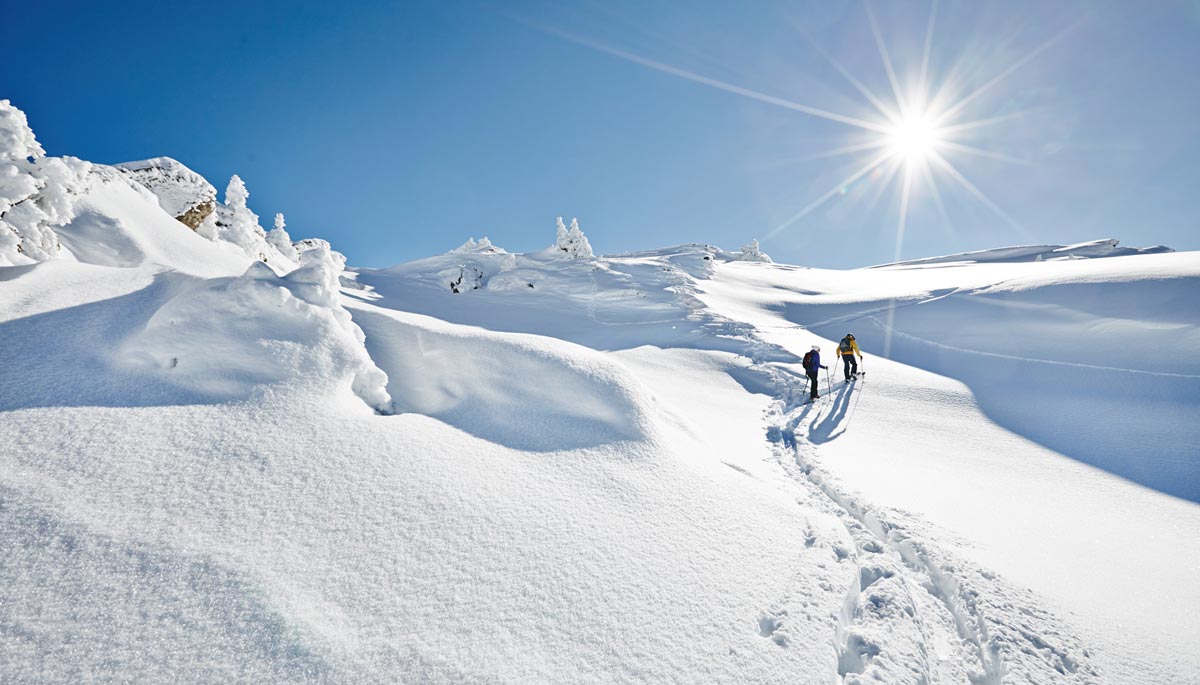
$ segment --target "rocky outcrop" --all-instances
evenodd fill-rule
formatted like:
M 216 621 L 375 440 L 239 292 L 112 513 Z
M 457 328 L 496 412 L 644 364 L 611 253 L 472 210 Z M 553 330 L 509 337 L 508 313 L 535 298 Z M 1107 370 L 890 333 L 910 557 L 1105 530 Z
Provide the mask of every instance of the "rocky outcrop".
M 172 216 L 195 231 L 215 210 L 217 193 L 215 188 L 200 175 L 169 156 L 150 159 L 119 164 L 115 166 L 130 178 L 151 191 L 158 199 L 160 206 Z
M 174 217 L 179 221 L 183 223 L 193 230 L 196 230 L 207 217 L 211 215 L 215 208 L 215 202 L 211 201 L 199 204 L 187 210 L 184 214 Z

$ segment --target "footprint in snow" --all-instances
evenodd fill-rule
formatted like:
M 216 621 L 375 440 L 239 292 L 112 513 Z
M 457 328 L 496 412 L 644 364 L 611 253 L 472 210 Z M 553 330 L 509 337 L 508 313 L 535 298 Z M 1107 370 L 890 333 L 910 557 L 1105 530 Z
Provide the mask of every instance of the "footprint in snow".
M 781 647 L 787 647 L 789 642 L 787 636 L 779 632 L 783 627 L 782 617 L 771 615 L 763 615 L 758 620 L 760 635 L 766 638 L 770 638 L 774 643 Z

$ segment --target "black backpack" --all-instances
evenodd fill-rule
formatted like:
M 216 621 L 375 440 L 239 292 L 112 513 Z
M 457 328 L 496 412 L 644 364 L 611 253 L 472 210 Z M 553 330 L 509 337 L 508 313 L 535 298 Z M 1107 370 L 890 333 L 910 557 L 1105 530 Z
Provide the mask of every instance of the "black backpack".
M 812 361 L 813 353 L 810 349 L 810 351 L 806 352 L 804 356 L 802 361 L 803 367 L 806 371 L 810 371 L 812 366 Z

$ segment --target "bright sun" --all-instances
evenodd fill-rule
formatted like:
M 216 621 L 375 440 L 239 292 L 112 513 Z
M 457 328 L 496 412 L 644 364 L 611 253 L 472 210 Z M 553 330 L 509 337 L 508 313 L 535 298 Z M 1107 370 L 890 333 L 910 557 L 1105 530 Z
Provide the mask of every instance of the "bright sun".
M 914 164 L 924 162 L 936 154 L 936 148 L 941 139 L 939 130 L 931 117 L 924 114 L 913 114 L 905 117 L 890 127 L 885 136 L 887 148 L 892 154 L 908 164 Z
M 923 187 L 948 225 L 949 219 L 938 183 L 952 182 L 1014 228 L 1020 225 L 962 173 L 951 160 L 954 155 L 971 155 L 1006 162 L 1025 163 L 1021 160 L 967 143 L 968 133 L 1023 117 L 1023 109 L 981 116 L 987 103 L 979 99 L 1016 71 L 1050 48 L 1079 24 L 1070 25 L 1016 60 L 1003 65 L 990 79 L 980 72 L 981 84 L 968 91 L 957 73 L 967 68 L 963 63 L 953 63 L 941 79 L 933 71 L 933 41 L 939 0 L 932 0 L 918 69 L 900 72 L 911 80 L 900 80 L 869 1 L 863 3 L 892 97 L 879 96 L 804 33 L 815 50 L 874 108 L 864 117 L 816 107 L 700 74 L 556 29 L 541 27 L 546 31 L 591 48 L 690 81 L 764 103 L 856 128 L 861 132 L 847 144 L 802 159 L 832 158 L 847 155 L 865 155 L 864 161 L 857 168 L 764 235 L 769 240 L 829 202 L 848 194 L 848 189 L 866 178 L 883 190 L 897 180 L 900 189 L 894 259 L 899 262 L 914 188 Z

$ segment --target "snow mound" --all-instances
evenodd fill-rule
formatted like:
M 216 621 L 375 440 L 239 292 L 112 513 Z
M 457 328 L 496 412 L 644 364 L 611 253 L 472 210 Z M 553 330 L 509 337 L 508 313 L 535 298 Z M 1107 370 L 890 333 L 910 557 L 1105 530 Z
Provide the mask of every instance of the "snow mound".
M 281 278 L 268 266 L 257 261 L 239 277 L 204 280 L 186 289 L 158 309 L 143 328 L 122 345 L 118 358 L 124 365 L 219 401 L 247 397 L 262 386 L 285 386 L 291 390 L 332 385 L 348 390 L 380 413 L 391 413 L 391 399 L 386 390 L 387 376 L 373 364 L 364 346 L 365 336 L 340 303 L 338 277 L 344 265 L 329 251 L 319 248 L 303 252 L 301 266 Z
M 1155 246 L 1146 248 L 1120 247 L 1118 239 L 1104 239 L 1065 246 L 1057 245 L 1038 245 L 997 248 L 992 249 L 890 263 L 869 268 L 881 268 L 959 263 L 1006 263 L 1129 256 L 1139 254 L 1155 254 L 1175 252 L 1171 248 L 1164 246 Z
M 169 214 L 194 230 L 209 217 L 216 207 L 217 190 L 199 174 L 169 156 L 122 163 L 114 166 L 148 189 L 156 196 L 161 207 Z
M 641 440 L 647 438 L 654 401 L 631 374 L 618 363 L 593 350 L 541 336 L 496 333 L 357 303 L 352 308 L 355 319 L 369 332 L 367 346 L 373 359 L 401 386 L 394 391 L 396 412 L 413 412 L 431 416 L 481 438 L 516 449 L 540 451 L 588 447 L 626 440 Z

